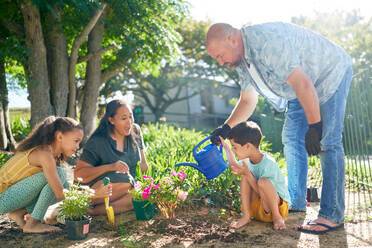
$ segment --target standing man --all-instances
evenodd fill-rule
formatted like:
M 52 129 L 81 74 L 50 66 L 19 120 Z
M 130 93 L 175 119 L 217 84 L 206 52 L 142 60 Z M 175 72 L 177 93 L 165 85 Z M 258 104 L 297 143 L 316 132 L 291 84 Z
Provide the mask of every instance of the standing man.
M 296 25 L 283 23 L 269 23 L 244 27 L 239 30 L 228 24 L 218 23 L 210 27 L 207 34 L 206 47 L 208 54 L 217 60 L 221 66 L 226 65 L 237 70 L 240 78 L 241 92 L 240 98 L 236 106 L 223 126 L 215 130 L 212 135 L 225 137 L 231 128 L 237 124 L 248 119 L 253 112 L 257 103 L 257 92 L 273 105 L 278 112 L 286 110 L 285 121 L 282 133 L 282 139 L 288 172 L 288 186 L 292 204 L 290 209 L 305 212 L 306 208 L 307 155 L 320 155 L 321 160 L 323 180 L 320 207 L 318 218 L 298 228 L 299 231 L 319 234 L 335 230 L 343 227 L 345 203 L 344 194 L 345 167 L 342 140 L 343 123 L 348 92 L 352 76 L 352 61 L 343 49 L 320 35 Z

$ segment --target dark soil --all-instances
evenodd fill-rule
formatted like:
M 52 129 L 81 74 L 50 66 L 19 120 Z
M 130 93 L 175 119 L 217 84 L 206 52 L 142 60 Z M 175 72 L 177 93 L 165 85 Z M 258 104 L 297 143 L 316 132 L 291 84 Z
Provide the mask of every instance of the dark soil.
M 70 247 L 78 248 L 87 247 L 221 247 L 225 248 L 230 247 L 327 247 L 372 247 L 372 222 L 368 221 L 346 223 L 344 230 L 321 235 L 322 236 L 301 233 L 296 230 L 297 226 L 316 216 L 318 205 L 312 203 L 306 214 L 290 214 L 286 221 L 287 229 L 283 231 L 273 231 L 271 223 L 265 223 L 254 221 L 239 230 L 229 229 L 229 223 L 238 216 L 210 214 L 204 215 L 197 215 L 198 210 L 186 209 L 179 210 L 175 219 L 165 220 L 158 212 L 151 221 L 137 221 L 133 211 L 115 217 L 117 225 L 113 227 L 108 224 L 106 216 L 94 217 L 91 225 L 89 234 L 87 239 L 80 241 L 68 240 L 65 229 L 61 233 L 39 234 L 23 234 L 22 230 L 18 229 L 15 223 L 11 221 L 4 215 L 0 215 L 0 247 L 22 248 L 27 247 L 51 247 L 55 248 Z M 58 224 L 62 229 L 65 225 Z
M 234 230 L 229 228 L 225 223 L 217 223 L 221 221 L 218 221 L 215 223 L 210 222 L 210 217 L 202 216 L 198 218 L 188 217 L 186 216 L 182 218 L 178 218 L 170 220 L 157 220 L 152 224 L 151 228 L 155 234 L 165 235 L 174 237 L 174 242 L 178 243 L 184 240 L 191 240 L 195 243 L 211 243 L 220 241 L 229 243 L 242 241 L 247 238 L 247 234 L 245 232 L 239 233 Z

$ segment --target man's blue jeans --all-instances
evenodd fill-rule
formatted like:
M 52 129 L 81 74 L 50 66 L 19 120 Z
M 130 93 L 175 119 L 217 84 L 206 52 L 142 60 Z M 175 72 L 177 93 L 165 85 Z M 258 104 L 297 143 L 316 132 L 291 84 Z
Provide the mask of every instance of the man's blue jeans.
M 345 166 L 342 138 L 343 124 L 347 98 L 352 76 L 351 66 L 346 72 L 338 89 L 328 101 L 320 105 L 321 118 L 323 123 L 323 132 L 321 142 L 321 151 L 320 155 L 323 179 L 319 214 L 318 216 L 326 219 L 334 223 L 344 223 L 345 198 L 344 194 Z M 282 135 L 282 139 L 284 146 L 284 152 L 287 164 L 288 176 L 288 187 L 291 199 L 290 209 L 304 210 L 307 204 L 306 200 L 308 159 L 305 147 L 305 135 L 308 129 L 308 125 L 304 111 L 299 101 L 296 99 L 288 101 L 288 106 Z

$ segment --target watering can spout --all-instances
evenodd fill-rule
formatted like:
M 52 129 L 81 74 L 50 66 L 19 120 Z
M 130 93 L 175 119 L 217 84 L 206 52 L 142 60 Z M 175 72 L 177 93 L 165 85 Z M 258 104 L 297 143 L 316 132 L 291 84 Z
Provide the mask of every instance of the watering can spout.
M 205 172 L 196 164 L 195 163 L 183 162 L 184 163 L 179 163 L 175 165 L 175 167 L 182 166 L 189 166 L 194 168 L 195 169 L 196 169 L 202 173 L 205 174 Z
M 183 165 L 192 167 L 196 169 L 202 173 L 209 180 L 217 177 L 227 169 L 227 165 L 223 157 L 222 145 L 219 150 L 218 147 L 213 143 L 204 147 L 198 152 L 196 151 L 199 146 L 203 143 L 211 138 L 211 135 L 203 140 L 196 146 L 193 149 L 193 155 L 195 160 L 198 164 L 185 162 L 176 164 L 175 167 L 181 166 Z

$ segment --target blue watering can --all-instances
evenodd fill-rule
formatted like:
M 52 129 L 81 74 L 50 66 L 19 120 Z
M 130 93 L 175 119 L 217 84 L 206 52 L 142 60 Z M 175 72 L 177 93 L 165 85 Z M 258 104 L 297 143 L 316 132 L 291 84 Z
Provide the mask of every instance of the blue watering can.
M 185 162 L 176 164 L 175 167 L 182 166 L 182 165 L 186 166 L 190 166 L 196 169 L 202 173 L 209 180 L 217 177 L 227 169 L 227 165 L 223 157 L 222 144 L 219 150 L 217 145 L 213 143 L 208 145 L 203 148 L 198 152 L 196 152 L 197 148 L 203 143 L 211 138 L 213 136 L 209 136 L 203 140 L 197 145 L 193 149 L 193 155 L 198 164 Z

